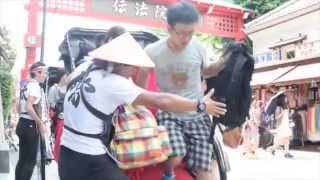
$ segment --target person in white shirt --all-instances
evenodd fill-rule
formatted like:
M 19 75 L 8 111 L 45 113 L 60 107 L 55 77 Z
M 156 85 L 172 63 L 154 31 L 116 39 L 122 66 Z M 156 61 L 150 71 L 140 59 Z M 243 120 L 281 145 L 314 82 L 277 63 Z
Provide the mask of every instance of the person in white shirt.
M 288 104 L 288 99 L 287 95 L 283 94 L 281 94 L 277 99 L 277 105 L 275 113 L 275 118 L 278 124 L 276 129 L 275 130 L 275 134 L 274 143 L 272 147 L 271 148 L 271 152 L 274 156 L 277 148 L 282 145 L 284 146 L 284 153 L 285 151 L 284 157 L 287 158 L 291 158 L 295 157 L 289 152 L 290 139 L 292 136 L 292 129 L 290 125 L 290 114 Z
M 51 119 L 51 131 L 54 135 L 54 144 L 53 151 L 54 159 L 58 162 L 60 151 L 60 145 L 61 137 L 63 130 L 63 102 L 66 91 L 67 81 L 67 76 L 64 70 L 65 69 L 57 69 L 55 73 L 56 73 L 54 77 L 50 81 L 54 83 L 49 89 L 48 94 L 49 114 Z
M 62 138 L 62 142 L 59 166 L 59 175 L 61 180 L 127 180 L 127 178 L 108 154 L 107 146 L 99 139 L 86 136 L 89 134 L 98 134 L 104 131 L 103 121 L 89 111 L 84 103 L 85 100 L 96 109 L 105 114 L 112 114 L 118 106 L 125 104 L 131 104 L 134 106 L 141 105 L 158 108 L 166 111 L 179 112 L 186 112 L 197 111 L 200 101 L 187 99 L 173 94 L 165 93 L 150 92 L 137 86 L 130 78 L 137 71 L 139 67 L 154 67 L 154 64 L 140 46 L 129 33 L 122 31 L 121 35 L 89 53 L 93 60 L 93 65 L 88 67 L 94 69 L 89 72 L 83 81 L 74 82 L 68 89 L 65 97 L 64 108 L 65 127 Z M 225 104 L 216 102 L 210 99 L 213 92 L 212 90 L 202 101 L 206 106 L 205 111 L 210 114 L 217 115 L 222 115 L 226 113 Z M 82 91 L 84 97 L 81 96 L 81 87 L 83 87 Z
M 46 72 L 45 63 L 37 62 L 30 66 L 30 74 L 31 78 L 26 85 L 22 88 L 20 96 L 20 116 L 19 121 L 17 125 L 16 132 L 19 138 L 19 159 L 15 171 L 15 180 L 30 180 L 35 166 L 39 141 L 39 133 L 43 134 L 48 133 L 41 119 L 40 110 L 34 107 L 37 106 L 41 103 L 42 93 L 43 95 L 41 88 L 39 84 L 44 82 L 46 78 Z

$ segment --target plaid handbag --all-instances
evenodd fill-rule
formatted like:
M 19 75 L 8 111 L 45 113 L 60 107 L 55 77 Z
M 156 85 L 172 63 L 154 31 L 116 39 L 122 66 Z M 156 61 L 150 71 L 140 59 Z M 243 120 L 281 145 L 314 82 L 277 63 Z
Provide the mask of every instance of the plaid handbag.
M 162 162 L 166 160 L 171 151 L 168 134 L 166 130 L 163 126 L 158 126 L 155 118 L 151 112 L 146 108 L 142 106 L 132 107 L 134 106 L 129 105 L 118 107 L 113 117 L 113 124 L 115 129 L 115 133 L 110 145 L 111 150 L 118 162 L 119 167 L 123 169 L 129 169 L 147 166 L 151 164 L 156 164 Z

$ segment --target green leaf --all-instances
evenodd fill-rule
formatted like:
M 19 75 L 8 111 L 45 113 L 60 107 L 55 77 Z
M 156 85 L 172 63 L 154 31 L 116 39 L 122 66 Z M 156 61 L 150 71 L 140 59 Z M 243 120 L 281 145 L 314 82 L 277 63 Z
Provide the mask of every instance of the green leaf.
M 0 85 L 2 98 L 2 102 L 4 119 L 7 120 L 10 112 L 12 101 L 13 83 L 14 81 L 12 75 L 7 72 L 3 70 L 0 70 Z

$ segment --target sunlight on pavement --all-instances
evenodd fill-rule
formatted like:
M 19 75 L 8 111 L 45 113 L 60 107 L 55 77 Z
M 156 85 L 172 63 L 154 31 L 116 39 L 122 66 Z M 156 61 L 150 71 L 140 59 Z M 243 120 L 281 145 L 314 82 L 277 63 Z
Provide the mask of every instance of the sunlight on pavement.
M 228 155 L 231 165 L 231 170 L 228 174 L 229 180 L 320 180 L 320 153 L 309 152 L 295 151 L 291 151 L 295 158 L 289 159 L 285 158 L 283 152 L 279 150 L 274 156 L 269 152 L 259 148 L 255 156 L 249 155 L 242 155 L 241 150 L 235 150 L 227 149 Z

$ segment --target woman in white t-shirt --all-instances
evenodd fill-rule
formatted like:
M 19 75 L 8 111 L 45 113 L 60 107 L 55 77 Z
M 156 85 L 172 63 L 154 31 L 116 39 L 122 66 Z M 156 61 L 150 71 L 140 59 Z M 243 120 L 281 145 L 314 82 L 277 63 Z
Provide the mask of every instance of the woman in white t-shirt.
M 31 79 L 27 83 L 21 90 L 20 96 L 19 121 L 17 125 L 16 132 L 19 138 L 19 159 L 15 171 L 15 180 L 30 180 L 35 166 L 36 162 L 39 140 L 39 132 L 43 134 L 47 133 L 44 125 L 41 119 L 40 110 L 33 107 L 41 103 L 42 93 L 43 95 L 41 88 L 39 84 L 44 82 L 46 78 L 46 71 L 45 66 L 42 62 L 38 62 L 30 66 L 30 73 Z
M 89 67 L 95 69 L 89 73 L 85 79 L 83 89 L 83 94 L 90 105 L 105 114 L 112 114 L 118 106 L 125 104 L 140 105 L 155 107 L 167 111 L 179 112 L 192 111 L 205 111 L 216 116 L 222 115 L 226 112 L 225 105 L 211 100 L 212 91 L 202 101 L 191 100 L 171 94 L 163 93 L 150 92 L 135 85 L 130 78 L 137 71 L 138 67 L 146 67 L 151 68 L 155 66 L 140 46 L 131 36 L 122 29 L 121 35 L 88 54 L 93 58 L 93 64 Z M 83 134 L 98 134 L 103 132 L 103 121 L 90 112 L 83 103 L 83 99 L 80 95 L 80 89 L 79 82 L 75 82 L 70 87 L 66 94 L 64 105 L 65 128 L 63 134 L 59 165 L 59 175 L 61 180 L 121 180 L 128 179 L 117 166 L 108 154 L 106 145 L 100 139 L 80 135 L 79 132 Z M 115 28 L 111 28 L 110 32 Z
M 277 99 L 277 105 L 275 113 L 275 118 L 278 124 L 276 130 L 275 128 L 275 133 L 274 144 L 272 148 L 271 149 L 272 154 L 274 155 L 277 148 L 283 144 L 285 152 L 284 157 L 287 158 L 293 158 L 293 155 L 289 153 L 290 138 L 292 137 L 292 129 L 290 126 L 290 118 L 289 120 L 290 114 L 288 104 L 288 99 L 286 95 L 285 94 L 281 94 Z

